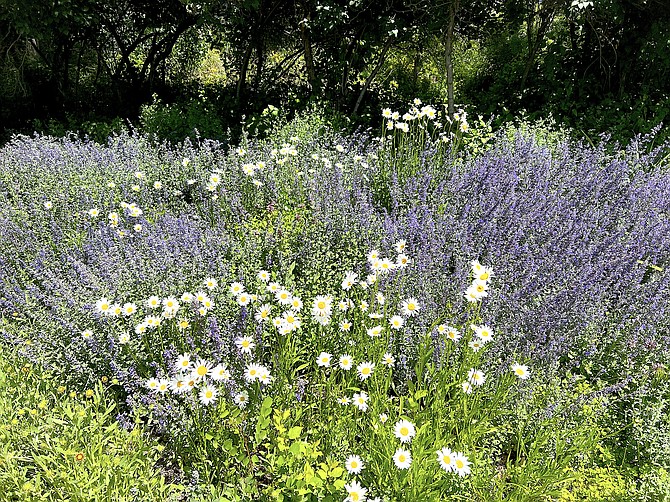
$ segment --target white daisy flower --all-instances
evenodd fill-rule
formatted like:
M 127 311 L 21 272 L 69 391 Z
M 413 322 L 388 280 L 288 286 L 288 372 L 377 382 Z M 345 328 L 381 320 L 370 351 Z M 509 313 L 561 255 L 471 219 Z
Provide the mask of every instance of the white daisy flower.
M 524 380 L 529 378 L 530 376 L 528 369 L 529 368 L 525 365 L 513 364 L 511 367 L 512 370 L 519 379 L 523 379 Z
M 189 389 L 187 382 L 184 378 L 178 378 L 171 379 L 170 384 L 170 390 L 175 394 L 179 395 L 184 393 L 188 391 Z
M 319 367 L 329 367 L 331 362 L 332 356 L 332 355 L 326 352 L 321 352 L 318 357 L 317 356 L 316 362 Z
M 367 331 L 368 336 L 373 337 L 373 338 L 380 337 L 382 333 L 382 326 L 378 325 L 371 328 L 368 328 Z
M 477 339 L 472 339 L 468 344 L 468 345 L 474 352 L 478 352 L 484 345 L 484 344 L 481 340 Z
M 231 376 L 230 372 L 225 365 L 221 364 L 216 365 L 210 372 L 210 377 L 215 381 L 227 381 L 231 379 Z
M 214 278 L 209 277 L 211 278 L 206 278 L 204 282 L 205 286 L 210 290 L 212 290 L 216 289 L 218 285 L 218 281 Z
M 444 447 L 436 452 L 439 464 L 447 472 L 453 472 L 455 467 L 454 462 L 454 453 L 448 448 Z
M 394 427 L 394 435 L 403 443 L 410 442 L 416 434 L 415 426 L 410 422 L 404 419 L 397 422 Z
M 369 397 L 365 391 L 362 391 L 353 395 L 352 401 L 353 405 L 363 412 L 367 411 L 368 407 L 367 400 L 368 402 Z
M 252 350 L 256 347 L 251 336 L 245 336 L 243 337 L 239 337 L 234 341 L 239 350 L 244 354 L 251 354 Z
M 145 386 L 150 390 L 157 390 L 158 388 L 159 383 L 158 379 L 154 378 L 150 378 L 145 382 Z
M 470 463 L 467 457 L 461 452 L 456 452 L 454 455 L 454 465 L 453 472 L 457 473 L 459 476 L 463 477 L 471 473 Z
M 203 359 L 199 358 L 193 366 L 192 372 L 192 376 L 198 379 L 204 379 L 209 376 L 211 371 L 213 367 L 212 363 Z
M 357 367 L 357 371 L 360 379 L 363 381 L 371 376 L 375 366 L 375 364 L 370 362 L 361 362 Z
M 112 305 L 111 304 L 108 299 L 103 297 L 97 301 L 95 305 L 96 309 L 99 313 L 106 314 L 108 313 Z
M 407 256 L 406 254 L 402 253 L 400 253 L 397 258 L 395 263 L 396 267 L 400 268 L 404 268 L 410 264 L 412 263 L 412 259 Z
M 294 296 L 291 300 L 291 309 L 297 312 L 299 312 L 303 306 L 303 304 L 302 300 L 298 297 Z
M 382 358 L 382 364 L 389 367 L 393 367 L 395 364 L 395 358 L 392 354 L 388 353 L 385 353 Z
M 123 312 L 124 316 L 129 316 L 133 314 L 137 311 L 137 306 L 133 303 L 125 303 L 122 308 L 123 308 Z
M 475 334 L 483 343 L 487 343 L 493 339 L 493 330 L 489 327 L 485 325 L 475 326 L 474 329 Z
M 218 394 L 218 390 L 214 386 L 208 385 L 204 385 L 201 389 L 199 393 L 199 399 L 202 404 L 207 405 L 214 403 L 216 401 Z
M 241 392 L 235 395 L 234 400 L 235 404 L 239 406 L 241 408 L 245 408 L 249 400 L 249 397 L 248 392 L 244 391 Z
M 479 386 L 483 385 L 486 379 L 485 374 L 480 370 L 479 370 L 473 368 L 468 371 L 468 381 L 474 385 Z
M 367 489 L 361 486 L 359 482 L 354 480 L 349 483 L 344 485 L 344 487 L 347 493 L 347 496 L 344 500 L 344 502 L 362 502 L 366 500 L 367 496 Z
M 170 387 L 170 381 L 166 379 L 161 379 L 158 384 L 157 391 L 160 393 L 164 393 L 168 391 Z
M 229 288 L 229 292 L 234 296 L 238 296 L 240 293 L 244 292 L 245 288 L 243 284 L 239 282 L 234 282 L 230 284 Z
M 261 373 L 261 366 L 257 364 L 251 363 L 247 365 L 244 374 L 245 381 L 252 382 L 258 379 Z
M 353 359 L 350 355 L 346 354 L 340 356 L 338 363 L 340 368 L 344 370 L 349 370 L 352 368 L 353 364 Z
M 408 451 L 400 448 L 396 450 L 393 459 L 394 463 L 398 469 L 403 470 L 408 469 L 411 465 L 412 460 L 411 453 Z
M 456 328 L 449 326 L 447 326 L 445 332 L 447 337 L 453 341 L 456 342 L 461 338 L 461 333 Z
M 358 274 L 357 274 L 353 272 L 349 271 L 347 272 L 346 272 L 344 280 L 342 282 L 342 288 L 343 290 L 347 290 L 351 289 L 356 282 L 358 278 Z
M 153 309 L 160 307 L 161 303 L 161 299 L 157 296 L 154 295 L 149 298 L 146 303 L 148 308 Z
M 275 297 L 278 302 L 283 305 L 289 305 L 291 304 L 292 296 L 290 292 L 285 289 L 281 289 L 275 293 Z
M 350 474 L 359 474 L 364 468 L 364 463 L 359 455 L 351 455 L 347 457 L 345 462 L 345 466 L 347 470 Z
M 403 301 L 401 305 L 401 309 L 404 315 L 408 317 L 414 316 L 421 308 L 418 302 L 415 298 L 409 298 Z
M 337 399 L 338 404 L 339 404 L 342 406 L 346 406 L 350 404 L 351 404 L 351 399 L 345 396 Z
M 404 324 L 404 320 L 401 316 L 395 315 L 389 319 L 389 323 L 392 329 L 398 330 L 402 329 L 402 328 Z
M 272 306 L 269 304 L 265 304 L 260 306 L 255 315 L 255 319 L 259 322 L 263 323 L 267 321 L 270 317 Z

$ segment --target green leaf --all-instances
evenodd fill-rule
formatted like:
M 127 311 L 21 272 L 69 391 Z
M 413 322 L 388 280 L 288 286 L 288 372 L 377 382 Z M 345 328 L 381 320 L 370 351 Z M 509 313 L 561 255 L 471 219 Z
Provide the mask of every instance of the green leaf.
M 291 439 L 297 439 L 300 435 L 302 431 L 302 427 L 296 426 L 291 428 L 288 432 L 288 438 Z
M 300 455 L 301 451 L 301 445 L 299 442 L 295 442 L 289 447 L 289 451 L 293 456 L 297 456 Z

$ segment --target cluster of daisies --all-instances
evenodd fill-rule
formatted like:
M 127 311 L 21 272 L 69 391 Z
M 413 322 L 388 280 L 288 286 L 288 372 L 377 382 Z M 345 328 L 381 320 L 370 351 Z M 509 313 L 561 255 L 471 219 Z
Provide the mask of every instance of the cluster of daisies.
M 195 391 L 200 402 L 204 405 L 210 405 L 216 402 L 220 394 L 220 389 L 218 385 L 231 381 L 232 377 L 231 372 L 224 363 L 215 364 L 203 358 L 198 358 L 194 362 L 189 354 L 181 354 L 175 361 L 170 373 L 170 378 L 150 378 L 146 380 L 145 385 L 151 391 L 157 394 L 164 394 L 168 391 L 177 396 L 187 394 Z M 266 368 L 258 366 L 252 368 L 250 363 L 245 372 L 245 377 L 248 382 L 258 378 L 250 375 L 263 372 L 263 378 L 268 380 L 271 378 L 269 372 Z M 249 401 L 249 395 L 246 389 L 233 394 L 233 402 L 243 409 Z
M 210 362 L 204 359 L 199 359 L 192 361 L 189 354 L 181 354 L 174 363 L 173 374 L 171 378 L 158 379 L 150 377 L 145 383 L 147 388 L 152 392 L 163 394 L 169 391 L 176 395 L 183 395 L 195 389 L 201 402 L 206 405 L 214 403 L 220 393 L 214 383 L 215 382 L 230 380 L 231 376 L 226 366 L 221 364 L 215 366 Z
M 143 215 L 143 210 L 135 203 L 121 202 L 122 213 L 131 218 L 138 218 Z M 117 234 L 119 237 L 123 237 L 127 235 L 127 231 L 119 228 L 121 221 L 121 216 L 119 212 L 115 211 L 108 212 L 108 219 L 110 227 L 116 229 Z M 85 211 L 89 218 L 96 219 L 101 215 L 101 210 L 95 207 Z M 135 223 L 131 226 L 135 232 L 142 232 L 142 225 L 139 223 Z M 45 204 L 45 208 L 51 209 L 54 205 L 48 200 Z
M 386 121 L 385 126 L 386 130 L 400 130 L 406 133 L 410 131 L 410 124 L 414 122 L 418 122 L 418 126 L 423 129 L 428 121 L 437 130 L 444 129 L 445 124 L 441 120 L 443 116 L 445 121 L 450 125 L 458 127 L 460 132 L 465 134 L 469 129 L 469 125 L 467 121 L 467 113 L 461 109 L 456 113 L 452 117 L 437 110 L 432 105 L 424 105 L 420 99 L 416 98 L 407 112 L 401 115 L 400 112 L 393 111 L 389 108 L 382 109 L 382 116 Z M 440 133 L 440 138 L 449 138 L 450 135 L 445 132 Z
M 344 146 L 340 144 L 334 145 L 335 155 L 331 156 L 324 154 L 312 153 L 311 158 L 312 160 L 320 162 L 327 168 L 333 166 L 339 169 L 344 169 L 346 164 L 342 163 L 344 159 L 342 154 L 346 155 Z M 369 164 L 364 160 L 375 160 L 378 158 L 376 154 L 371 153 L 367 155 L 367 159 L 357 153 L 350 158 L 354 165 L 361 164 L 359 165 L 365 169 L 369 169 Z M 312 174 L 317 171 L 314 169 L 309 169 L 307 173 Z M 299 177 L 304 175 L 304 171 L 298 171 L 297 174 Z
M 493 277 L 493 272 L 492 268 L 483 266 L 478 260 L 471 261 L 471 270 L 472 282 L 464 293 L 465 298 L 472 303 L 480 302 L 484 297 L 488 296 L 488 290 L 491 278 Z
M 412 456 L 408 446 L 417 434 L 415 424 L 405 419 L 401 419 L 396 422 L 393 428 L 393 435 L 400 441 L 401 446 L 396 449 L 392 458 L 394 464 L 398 470 L 408 470 L 412 463 Z M 465 454 L 461 452 L 455 452 L 446 447 L 436 451 L 437 460 L 441 468 L 448 472 L 464 477 L 471 473 L 471 463 Z M 368 489 L 362 486 L 356 479 L 344 485 L 347 495 L 345 502 L 363 501 L 367 500 Z M 358 475 L 365 467 L 365 463 L 359 455 L 349 455 L 344 463 L 349 474 Z
M 200 291 L 195 293 L 184 292 L 179 300 L 173 296 L 163 298 L 154 295 L 145 300 L 145 307 L 147 312 L 142 321 L 134 325 L 134 334 L 141 335 L 147 331 L 161 326 L 165 320 L 174 320 L 176 326 L 181 332 L 192 326 L 187 316 L 194 311 L 203 318 L 214 308 L 215 303 L 208 292 Z M 127 318 L 132 321 L 139 313 L 139 306 L 133 302 L 119 303 L 112 302 L 104 296 L 95 302 L 95 309 L 98 314 L 108 317 Z M 215 278 L 206 278 L 204 284 L 208 290 L 213 290 L 219 285 Z M 119 336 L 120 343 L 128 343 L 130 339 L 129 333 L 125 332 Z M 90 338 L 93 330 L 87 329 L 81 334 L 86 338 Z M 178 318 L 181 311 L 182 317 Z

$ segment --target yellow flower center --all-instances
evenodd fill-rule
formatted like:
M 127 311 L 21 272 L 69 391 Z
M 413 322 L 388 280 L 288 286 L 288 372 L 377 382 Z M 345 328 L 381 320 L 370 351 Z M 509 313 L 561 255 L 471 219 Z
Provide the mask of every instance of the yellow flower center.
M 318 302 L 317 306 L 318 308 L 324 310 L 326 306 L 325 302 L 321 301 L 319 302 Z
M 461 469 L 465 466 L 464 465 L 463 461 L 459 459 L 459 460 L 456 461 L 456 464 L 457 468 Z
M 406 458 L 405 456 L 401 454 L 398 458 L 399 462 L 405 462 Z
M 400 430 L 400 434 L 403 436 L 407 436 L 409 433 L 409 431 L 407 427 L 402 427 Z
M 207 390 L 205 394 L 206 399 L 207 398 L 211 398 L 213 394 L 211 390 Z
M 199 366 L 197 370 L 197 372 L 199 376 L 203 376 L 207 374 L 207 368 L 204 366 Z

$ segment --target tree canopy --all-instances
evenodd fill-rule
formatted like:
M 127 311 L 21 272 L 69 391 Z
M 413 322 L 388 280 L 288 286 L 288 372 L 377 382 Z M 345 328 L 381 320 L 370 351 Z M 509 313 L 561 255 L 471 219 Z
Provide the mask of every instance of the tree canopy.
M 291 107 L 317 100 L 329 103 L 332 109 L 356 118 L 383 103 L 406 101 L 416 96 L 449 103 L 452 112 L 455 101 L 485 113 L 548 113 L 579 126 L 583 116 L 595 108 L 613 119 L 616 113 L 634 113 L 627 126 L 640 130 L 663 119 L 668 109 L 670 58 L 670 5 L 660 0 L 409 0 L 230 0 L 0 0 L 0 115 L 6 127 L 20 129 L 33 121 L 70 116 L 137 118 L 140 108 L 156 98 L 165 103 L 211 102 L 213 109 L 227 108 L 241 114 L 252 113 L 270 103 Z

